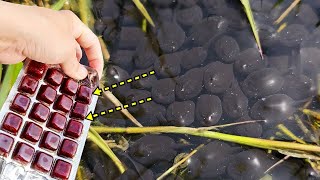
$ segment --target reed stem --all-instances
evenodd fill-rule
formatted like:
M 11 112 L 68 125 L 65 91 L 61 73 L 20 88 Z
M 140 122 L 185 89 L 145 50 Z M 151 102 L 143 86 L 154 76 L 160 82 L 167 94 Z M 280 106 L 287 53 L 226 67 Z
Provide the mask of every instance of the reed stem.
M 91 128 L 95 130 L 98 133 L 123 133 L 130 134 L 153 133 L 165 133 L 186 134 L 196 136 L 209 138 L 246 145 L 259 148 L 275 150 L 292 150 L 301 151 L 316 152 L 320 152 L 320 147 L 315 145 L 311 145 L 301 144 L 293 142 L 288 142 L 272 140 L 263 139 L 241 136 L 228 134 L 216 132 L 200 130 L 196 128 L 184 127 L 166 126 L 146 127 L 129 127 L 125 128 L 119 127 L 99 127 L 95 126 Z

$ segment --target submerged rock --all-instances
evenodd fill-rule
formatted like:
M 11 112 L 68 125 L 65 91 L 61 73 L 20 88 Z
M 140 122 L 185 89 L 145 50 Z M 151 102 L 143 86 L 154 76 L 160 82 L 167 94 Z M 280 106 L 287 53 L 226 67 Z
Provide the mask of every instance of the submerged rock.
M 261 124 L 257 122 L 255 123 L 251 123 L 235 125 L 232 129 L 233 132 L 234 130 L 234 134 L 242 136 L 245 136 L 259 138 L 261 137 L 263 132 L 263 128 Z M 236 122 L 241 122 L 253 120 L 247 115 L 245 115 L 237 120 Z
M 116 83 L 118 83 L 122 81 L 126 81 L 130 76 L 129 76 L 128 72 L 118 66 L 113 65 L 109 65 L 106 69 L 105 74 L 107 80 L 106 85 L 110 87 L 110 89 L 120 100 L 124 100 L 126 92 L 127 92 L 131 89 L 131 85 L 127 83 L 125 85 L 117 87 L 116 89 L 112 89 L 111 86 Z
M 299 19 L 302 22 L 307 25 L 315 25 L 319 22 L 319 18 L 318 16 L 310 5 L 306 4 L 301 4 L 299 8 L 299 11 L 297 15 L 296 15 Z
M 203 14 L 201 8 L 198 6 L 194 6 L 189 8 L 183 9 L 181 9 L 177 10 L 176 15 L 177 22 L 183 26 L 189 27 L 194 25 L 201 21 L 203 17 Z
M 134 63 L 137 68 L 142 69 L 147 68 L 153 64 L 153 63 L 159 59 L 158 56 L 158 48 L 153 46 L 151 42 L 147 39 L 146 39 L 142 42 L 144 43 L 139 44 L 136 50 L 136 54 L 134 57 Z
M 214 125 L 219 122 L 220 119 L 222 115 L 222 110 L 221 101 L 218 96 L 206 94 L 202 94 L 197 98 L 196 107 L 196 118 L 200 123 L 201 124 L 205 126 L 210 126 Z
M 178 6 L 184 8 L 192 7 L 192 6 L 196 5 L 199 0 L 177 0 Z
M 141 28 L 137 27 L 122 27 L 122 29 L 120 31 L 119 36 L 118 45 L 120 49 L 134 50 L 138 47 L 136 46 L 140 44 L 143 42 L 144 38 L 144 33 Z
M 206 90 L 212 93 L 221 93 L 228 89 L 233 81 L 234 77 L 232 65 L 224 64 L 218 61 L 216 62 L 211 63 L 204 67 L 204 83 Z
M 232 147 L 226 143 L 219 141 L 213 141 L 208 144 L 200 149 L 197 153 L 192 156 L 188 164 L 188 174 L 192 180 L 193 179 L 197 178 L 204 179 L 213 179 L 218 176 L 224 174 L 226 170 L 226 168 L 230 160 L 231 155 L 237 151 L 238 151 L 237 148 Z
M 228 176 L 234 179 L 245 180 L 254 180 L 259 179 L 264 176 L 264 172 L 276 162 L 266 152 L 259 150 L 255 149 L 251 149 L 251 150 L 244 151 L 237 154 L 229 164 L 227 168 L 227 172 Z
M 169 7 L 175 4 L 176 2 L 176 0 L 150 0 L 150 1 L 154 6 L 159 7 Z
M 162 79 L 158 80 L 153 84 L 151 94 L 152 92 L 152 99 L 157 102 L 161 104 L 169 104 L 175 101 L 175 82 L 173 79 L 169 78 L 164 78 L 166 79 Z
M 307 38 L 307 36 L 309 33 L 303 25 L 297 24 L 292 24 L 290 25 L 280 32 L 280 42 L 284 45 L 289 47 L 293 47 L 298 46 L 301 42 Z
M 170 162 L 176 155 L 177 154 L 176 150 L 174 150 L 176 144 L 174 140 L 166 136 L 158 135 L 146 135 L 136 141 L 130 146 L 129 151 L 129 155 L 136 161 L 146 166 L 147 167 L 151 166 L 162 161 L 166 161 Z
M 239 55 L 240 51 L 239 45 L 235 39 L 229 36 L 223 36 L 213 41 L 213 47 L 210 49 L 215 51 L 215 53 L 220 60 L 225 63 L 231 63 L 235 61 L 237 56 Z
M 178 102 L 176 101 L 168 106 L 166 116 L 167 120 L 166 125 L 183 126 L 187 126 L 193 123 L 194 119 L 195 109 L 195 105 L 192 101 L 188 101 Z
M 254 119 L 263 120 L 267 120 L 266 125 L 270 124 L 274 124 L 285 121 L 290 116 L 296 111 L 296 109 L 294 105 L 294 100 L 288 96 L 284 94 L 274 94 L 276 95 L 271 95 L 266 97 L 266 98 L 259 99 L 252 107 L 250 116 Z
M 159 44 L 160 47 L 163 52 L 168 53 L 174 52 L 180 49 L 186 38 L 185 32 L 183 30 L 177 23 L 173 22 L 164 21 L 160 26 L 157 35 L 157 37 Z
M 112 54 L 111 53 L 110 61 L 119 66 L 125 69 L 132 69 L 133 67 L 133 58 L 135 51 L 129 50 L 119 50 Z
M 192 43 L 196 46 L 201 46 L 206 44 L 209 40 L 218 36 L 224 32 L 225 32 L 228 26 L 227 20 L 225 18 L 218 16 L 213 16 L 206 19 L 205 19 L 191 27 L 189 31 L 188 41 Z
M 181 61 L 181 67 L 185 69 L 190 69 L 199 66 L 203 64 L 207 56 L 207 51 L 205 48 L 201 47 L 194 47 L 188 50 L 185 50 L 182 56 Z
M 141 74 L 147 73 L 148 75 L 147 77 L 140 78 L 140 80 L 132 82 L 132 87 L 138 89 L 150 89 L 155 82 L 157 81 L 157 77 L 154 75 L 150 75 L 149 76 L 149 72 L 153 70 L 153 66 L 149 67 L 151 68 L 140 70 L 135 70 L 132 74 L 131 76 L 134 77 L 139 75 L 141 77 Z
M 156 72 L 157 75 L 163 77 L 174 77 L 179 75 L 181 71 L 181 65 L 180 67 L 181 61 L 181 59 L 183 55 L 183 52 L 174 52 L 176 53 L 169 54 L 165 54 L 159 57 L 159 61 L 158 59 L 154 64 L 154 68 Z
M 281 55 L 279 56 L 274 56 L 268 57 L 268 63 L 269 67 L 274 68 L 281 72 L 281 73 L 285 73 L 289 71 L 290 65 L 289 56 L 285 55 Z
M 207 11 L 214 11 L 218 9 L 223 9 L 227 7 L 228 5 L 226 0 L 213 0 L 215 1 L 209 0 L 199 0 L 201 5 L 202 5 L 203 8 Z
M 250 48 L 241 52 L 236 58 L 236 60 L 234 64 L 234 71 L 239 75 L 244 77 L 255 71 L 263 68 L 266 67 L 266 63 L 265 59 L 262 59 L 258 49 L 254 48 Z
M 285 79 L 283 87 L 283 92 L 292 98 L 296 100 L 301 100 L 313 97 L 314 94 L 315 96 L 315 89 L 316 91 L 315 83 L 314 85 L 313 80 L 308 77 L 304 75 L 297 75 L 291 74 L 286 76 L 285 75 Z
M 155 8 L 156 13 L 157 17 L 158 15 L 159 21 L 172 21 L 173 19 L 173 9 L 171 8 Z
M 149 91 L 143 90 L 132 89 L 127 92 L 126 93 L 126 101 L 124 101 L 128 104 L 131 104 L 133 102 L 137 102 L 137 105 L 129 108 L 127 109 L 132 113 L 134 113 L 140 110 L 141 108 L 141 104 L 138 103 L 138 101 L 144 99 L 145 101 L 147 97 L 148 98 L 151 97 L 151 93 Z
M 284 80 L 280 73 L 280 72 L 275 69 L 269 68 L 266 68 L 259 70 L 252 73 L 244 80 L 241 87 L 243 91 L 247 96 L 251 98 L 264 97 L 269 95 L 274 94 L 280 91 L 284 83 Z
M 157 126 L 166 121 L 166 108 L 163 106 L 154 102 L 149 102 L 140 105 L 141 107 L 139 111 L 134 114 L 134 117 L 144 126 Z
M 183 75 L 178 78 L 177 79 L 175 90 L 177 98 L 183 100 L 187 100 L 195 97 L 199 95 L 199 94 L 202 90 L 203 84 L 203 69 L 197 68 L 195 68 L 188 71 Z
M 247 113 L 248 105 L 248 99 L 243 93 L 241 89 L 238 84 L 239 83 L 234 83 L 231 88 L 228 89 L 223 95 L 223 109 L 225 114 L 232 118 L 238 118 L 245 115 Z

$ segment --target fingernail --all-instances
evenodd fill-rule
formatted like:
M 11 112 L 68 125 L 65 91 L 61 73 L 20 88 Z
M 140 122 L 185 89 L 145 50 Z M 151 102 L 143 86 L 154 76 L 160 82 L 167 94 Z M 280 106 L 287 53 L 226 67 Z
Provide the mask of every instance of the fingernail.
M 82 65 L 80 65 L 78 72 L 78 76 L 80 80 L 84 79 L 87 75 L 88 73 L 87 69 Z

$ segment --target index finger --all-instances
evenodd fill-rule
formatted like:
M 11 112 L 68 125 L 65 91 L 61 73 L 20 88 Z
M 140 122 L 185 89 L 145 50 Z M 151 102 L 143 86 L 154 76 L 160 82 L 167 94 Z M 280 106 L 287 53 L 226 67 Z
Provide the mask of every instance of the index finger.
M 82 21 L 75 16 L 73 17 L 75 17 L 73 21 L 73 33 L 74 37 L 79 44 L 84 50 L 88 58 L 89 63 L 90 67 L 91 67 L 97 70 L 100 79 L 101 79 L 103 68 L 104 63 L 103 62 L 103 57 L 101 47 L 98 38 L 85 24 L 81 22 Z

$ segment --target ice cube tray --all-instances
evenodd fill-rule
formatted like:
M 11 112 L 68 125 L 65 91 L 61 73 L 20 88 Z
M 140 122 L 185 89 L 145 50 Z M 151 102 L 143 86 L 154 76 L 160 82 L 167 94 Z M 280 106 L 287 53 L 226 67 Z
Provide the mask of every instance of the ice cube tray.
M 98 76 L 96 71 L 88 67 L 88 75 L 85 80 L 77 81 L 66 76 L 57 65 L 48 65 L 27 59 L 0 112 L 0 179 L 28 180 L 31 179 L 43 180 L 48 179 L 75 179 L 77 170 L 85 143 L 90 124 L 90 121 L 85 119 L 87 113 L 94 110 L 97 100 L 97 96 L 92 96 L 92 92 L 98 85 Z

